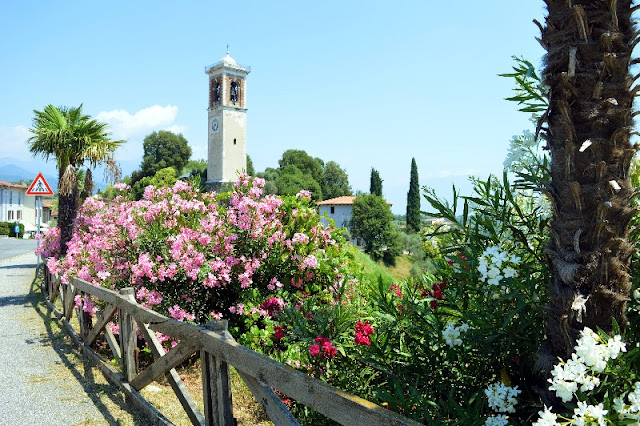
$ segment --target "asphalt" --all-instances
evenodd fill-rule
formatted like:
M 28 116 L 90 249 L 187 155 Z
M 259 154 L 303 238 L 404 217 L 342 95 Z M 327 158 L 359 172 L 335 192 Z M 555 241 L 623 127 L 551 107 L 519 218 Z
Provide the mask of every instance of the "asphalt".
M 41 294 L 32 288 L 35 274 L 36 257 L 32 252 L 0 260 L 0 382 L 2 386 L 0 393 L 0 425 L 48 425 L 101 424 L 119 424 L 96 396 L 86 369 L 81 374 L 72 360 L 73 347 L 65 342 L 59 330 L 52 330 L 51 321 L 40 300 Z M 25 245 L 19 245 L 14 250 L 24 250 Z
M 33 253 L 37 246 L 36 240 L 32 239 L 19 239 L 6 237 L 2 236 L 0 239 L 0 260 L 10 258 L 27 253 Z

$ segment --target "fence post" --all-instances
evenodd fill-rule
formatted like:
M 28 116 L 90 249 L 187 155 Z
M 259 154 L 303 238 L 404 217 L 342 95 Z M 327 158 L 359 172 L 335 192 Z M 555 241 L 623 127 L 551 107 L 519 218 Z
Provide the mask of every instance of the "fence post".
M 118 312 L 121 355 L 121 365 L 125 379 L 130 382 L 136 377 L 136 372 L 135 352 L 137 345 L 137 338 L 135 330 L 135 322 L 133 316 L 128 313 L 123 309 L 119 309 Z M 125 288 L 120 290 L 121 295 L 128 300 L 135 302 L 135 292 L 133 288 Z
M 207 352 L 203 348 L 201 355 L 203 390 L 205 413 L 205 425 L 210 426 L 231 426 L 236 425 L 236 421 L 233 415 L 232 398 L 230 382 L 229 368 L 228 364 L 217 357 Z M 204 327 L 224 336 L 227 332 L 228 323 L 227 320 L 221 320 L 208 322 Z

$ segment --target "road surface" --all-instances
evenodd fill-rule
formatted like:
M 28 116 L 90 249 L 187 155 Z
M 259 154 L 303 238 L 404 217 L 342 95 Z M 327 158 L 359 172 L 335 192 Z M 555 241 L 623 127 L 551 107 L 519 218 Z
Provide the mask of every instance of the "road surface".
M 29 253 L 33 253 L 37 246 L 37 242 L 33 239 L 20 239 L 4 237 L 0 237 L 0 260 L 5 259 L 11 258 L 22 254 Z

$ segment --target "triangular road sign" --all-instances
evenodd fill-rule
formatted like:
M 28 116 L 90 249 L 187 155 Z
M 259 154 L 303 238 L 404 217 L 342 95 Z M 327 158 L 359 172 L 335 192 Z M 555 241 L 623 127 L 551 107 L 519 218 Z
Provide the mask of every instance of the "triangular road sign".
M 41 172 L 40 172 L 31 184 L 26 193 L 28 195 L 52 195 L 54 194 Z

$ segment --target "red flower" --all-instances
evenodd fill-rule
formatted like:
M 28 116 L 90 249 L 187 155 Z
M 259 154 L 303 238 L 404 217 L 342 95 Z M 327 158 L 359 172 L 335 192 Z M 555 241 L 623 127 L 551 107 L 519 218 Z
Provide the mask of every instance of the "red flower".
M 371 344 L 369 337 L 360 332 L 357 332 L 354 340 L 355 344 L 362 345 L 367 345 L 367 346 Z
M 312 356 L 317 356 L 320 352 L 320 346 L 317 344 L 313 344 L 315 345 L 310 346 L 309 351 Z
M 366 336 L 373 334 L 375 331 L 371 326 L 370 324 L 366 322 L 358 321 L 356 324 L 355 328 L 356 332 L 360 333 Z
M 401 298 L 402 296 L 402 292 L 399 286 L 395 284 L 391 284 L 389 291 L 393 291 L 397 297 Z
M 442 297 L 442 291 L 439 289 L 435 289 L 433 293 L 433 297 L 437 299 L 441 299 Z
M 430 304 L 431 309 L 434 310 L 437 306 L 437 302 L 436 300 L 432 300 Z
M 274 338 L 278 341 L 282 339 L 284 337 L 285 333 L 283 327 L 277 326 L 275 326 L 274 329 Z

